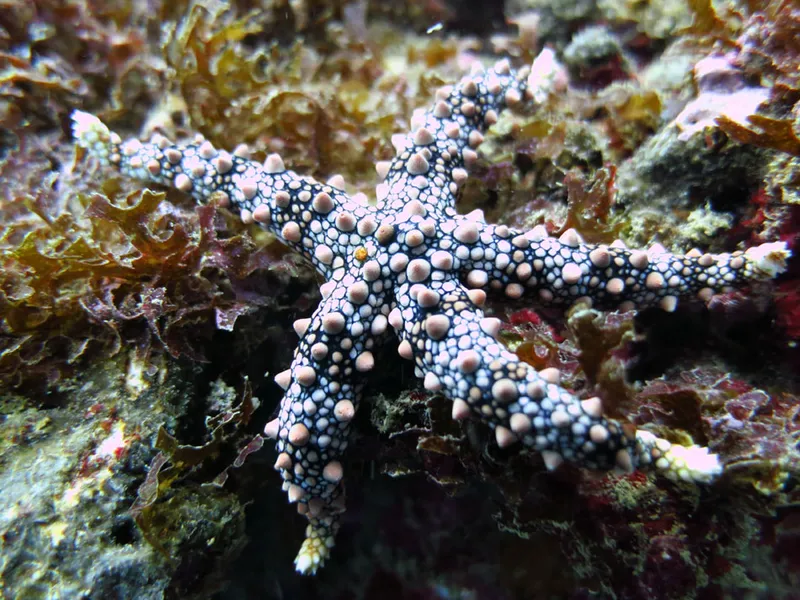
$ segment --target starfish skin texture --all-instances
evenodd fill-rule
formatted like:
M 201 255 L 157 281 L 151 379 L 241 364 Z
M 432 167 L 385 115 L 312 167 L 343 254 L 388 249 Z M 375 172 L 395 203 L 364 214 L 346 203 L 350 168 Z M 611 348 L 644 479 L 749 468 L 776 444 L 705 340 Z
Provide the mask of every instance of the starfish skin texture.
M 513 299 L 528 295 L 546 304 L 569 305 L 582 298 L 602 307 L 658 306 L 672 312 L 680 298 L 708 300 L 716 294 L 779 274 L 789 253 L 783 243 L 769 243 L 729 254 L 670 254 L 657 244 L 648 250 L 629 250 L 622 244 L 590 245 L 572 229 L 555 240 L 541 226 L 526 232 L 484 223 L 479 213 L 459 216 L 455 209 L 456 196 L 485 132 L 505 107 L 539 103 L 553 90 L 557 65 L 552 52 L 544 51 L 530 67 L 514 72 L 504 60 L 488 70 L 475 69 L 458 84 L 439 89 L 434 107 L 413 113 L 410 135 L 394 137 L 395 159 L 375 166 L 381 179 L 375 206 L 346 194 L 341 176 L 322 183 L 287 170 L 278 154 L 270 154 L 263 164 L 249 160 L 242 148 L 230 155 L 199 137 L 193 144 L 176 145 L 158 134 L 148 143 L 121 139 L 94 116 L 79 111 L 73 115 L 75 139 L 93 157 L 131 177 L 175 187 L 201 201 L 215 200 L 239 212 L 244 223 L 258 223 L 307 258 L 324 278 L 321 302 L 312 315 L 293 324 L 300 339 L 291 367 L 274 378 L 285 391 L 278 417 L 267 424 L 265 434 L 277 441 L 277 464 L 287 496 L 310 521 L 295 564 L 298 572 L 314 574 L 330 554 L 345 502 L 342 457 L 348 443 L 348 430 L 360 403 L 364 373 L 374 368 L 373 349 L 391 328 L 399 336 L 399 356 L 413 361 L 425 388 L 451 398 L 453 419 L 477 417 L 493 429 L 500 447 L 519 442 L 541 453 L 550 470 L 565 460 L 590 469 L 651 469 L 673 479 L 702 483 L 712 481 L 722 470 L 717 456 L 700 446 L 683 447 L 603 416 L 600 398 L 580 399 L 560 385 L 557 369 L 534 370 L 496 340 L 501 321 L 484 315 L 485 289 L 501 291 Z

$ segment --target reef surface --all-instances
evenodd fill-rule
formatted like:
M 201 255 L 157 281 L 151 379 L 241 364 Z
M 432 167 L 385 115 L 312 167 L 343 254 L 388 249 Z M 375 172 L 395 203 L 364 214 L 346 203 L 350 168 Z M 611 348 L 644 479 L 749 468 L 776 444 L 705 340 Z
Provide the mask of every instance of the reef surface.
M 800 56 L 793 41 L 800 33 L 800 11 L 789 2 L 545 2 L 541 0 L 408 2 L 293 1 L 289 2 L 56 2 L 0 2 L 0 219 L 0 591 L 13 598 L 309 598 L 792 597 L 798 584 L 799 359 L 800 313 L 797 258 L 777 280 L 667 311 L 600 311 L 580 304 L 565 310 L 490 295 L 486 307 L 503 321 L 499 335 L 509 350 L 537 369 L 559 368 L 563 385 L 582 396 L 602 396 L 606 413 L 677 443 L 701 444 L 719 455 L 725 471 L 716 483 L 698 488 L 640 473 L 600 475 L 565 465 L 550 473 L 537 453 L 499 447 L 490 431 L 476 422 L 453 422 L 448 401 L 424 389 L 393 347 L 378 355 L 352 435 L 347 463 L 348 507 L 329 565 L 312 579 L 294 575 L 290 562 L 304 532 L 278 488 L 274 454 L 260 435 L 283 394 L 271 378 L 289 364 L 296 339 L 291 322 L 309 315 L 320 299 L 313 270 L 265 233 L 216 206 L 196 207 L 185 195 L 114 176 L 80 154 L 70 132 L 70 114 L 88 110 L 131 137 L 203 135 L 221 149 L 247 143 L 258 160 L 276 151 L 293 170 L 323 180 L 342 173 L 349 193 L 373 193 L 376 164 L 393 157 L 392 134 L 405 133 L 414 109 L 430 105 L 436 88 L 459 80 L 475 63 L 528 65 L 544 46 L 553 49 L 565 68 L 558 93 L 536 112 L 505 112 L 488 133 L 456 203 L 461 213 L 481 208 L 488 221 L 525 229 L 540 225 L 556 237 L 572 227 L 591 244 L 623 240 L 631 249 L 659 243 L 672 252 L 729 252 L 780 239 L 796 251 L 800 218 Z

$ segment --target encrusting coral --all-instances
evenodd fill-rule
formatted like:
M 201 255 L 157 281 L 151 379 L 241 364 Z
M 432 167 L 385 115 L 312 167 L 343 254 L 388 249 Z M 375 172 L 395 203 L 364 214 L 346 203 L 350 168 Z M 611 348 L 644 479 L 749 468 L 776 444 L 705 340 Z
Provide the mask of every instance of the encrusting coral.
M 249 160 L 244 146 L 229 154 L 198 136 L 194 143 L 178 146 L 159 134 L 148 143 L 121 139 L 94 116 L 80 111 L 73 114 L 75 139 L 93 157 L 131 177 L 173 186 L 200 201 L 215 201 L 239 212 L 244 223 L 257 222 L 310 260 L 326 281 L 321 287 L 323 300 L 311 317 L 294 322 L 300 341 L 290 368 L 275 377 L 286 391 L 278 417 L 266 426 L 266 435 L 277 440 L 279 469 L 289 498 L 310 521 L 296 564 L 298 572 L 314 573 L 329 555 L 344 505 L 342 456 L 363 386 L 363 373 L 375 368 L 373 351 L 391 325 L 400 339 L 399 354 L 414 362 L 426 388 L 451 398 L 455 420 L 475 415 L 493 428 L 500 447 L 519 441 L 540 452 L 551 470 L 565 460 L 593 469 L 653 469 L 673 479 L 707 483 L 722 471 L 716 456 L 703 447 L 675 445 L 650 433 L 604 417 L 599 397 L 581 400 L 561 386 L 557 369 L 535 370 L 497 342 L 500 320 L 484 316 L 485 289 L 502 290 L 510 299 L 531 296 L 546 304 L 565 306 L 584 299 L 601 308 L 658 306 L 672 312 L 681 298 L 709 301 L 714 295 L 780 274 L 790 253 L 783 242 L 766 243 L 743 251 L 714 255 L 694 251 L 679 257 L 656 245 L 646 250 L 630 250 L 621 243 L 588 245 L 572 228 L 555 240 L 541 226 L 527 232 L 485 223 L 480 212 L 457 215 L 455 201 L 486 130 L 506 107 L 540 103 L 552 91 L 560 68 L 550 51 L 544 51 L 530 67 L 514 72 L 504 60 L 485 72 L 477 67 L 457 85 L 440 88 L 433 108 L 413 114 L 410 135 L 395 137 L 396 159 L 375 166 L 382 181 L 374 207 L 363 197 L 346 195 L 340 176 L 323 184 L 288 171 L 278 154 L 270 154 L 262 165 Z

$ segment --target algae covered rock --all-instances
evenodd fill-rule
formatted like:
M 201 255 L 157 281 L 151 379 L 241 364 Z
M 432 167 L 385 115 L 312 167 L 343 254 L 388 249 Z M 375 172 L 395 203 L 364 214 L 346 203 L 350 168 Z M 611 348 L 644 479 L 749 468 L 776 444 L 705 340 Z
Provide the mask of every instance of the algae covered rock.
M 175 428 L 183 417 L 193 390 L 189 370 L 177 368 L 159 377 L 141 377 L 129 362 L 129 372 L 121 371 L 124 361 L 115 361 L 63 383 L 49 406 L 35 406 L 18 394 L 4 397 L 1 427 L 3 442 L 0 454 L 0 584 L 4 597 L 25 599 L 50 598 L 162 598 L 173 593 L 185 598 L 214 586 L 219 568 L 239 550 L 244 538 L 243 509 L 236 496 L 219 489 L 179 488 L 160 504 L 147 529 L 138 529 L 131 508 L 154 453 L 152 446 L 158 428 L 163 424 Z M 160 540 L 155 545 L 142 531 Z

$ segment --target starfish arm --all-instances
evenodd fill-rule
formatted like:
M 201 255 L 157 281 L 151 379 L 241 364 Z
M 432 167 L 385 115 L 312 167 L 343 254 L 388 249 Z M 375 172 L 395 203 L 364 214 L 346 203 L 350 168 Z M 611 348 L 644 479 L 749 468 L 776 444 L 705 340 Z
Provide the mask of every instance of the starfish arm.
M 790 252 L 784 242 L 767 243 L 742 251 L 720 254 L 704 254 L 696 250 L 684 255 L 671 254 L 658 244 L 646 250 L 629 250 L 620 241 L 610 245 L 585 244 L 574 230 L 568 230 L 559 238 L 549 237 L 544 227 L 539 226 L 525 233 L 502 226 L 489 225 L 462 217 L 453 234 L 456 257 L 461 257 L 460 267 L 468 286 L 475 288 L 491 287 L 504 290 L 509 297 L 517 298 L 525 294 L 535 294 L 545 304 L 568 305 L 581 298 L 589 298 L 597 306 L 605 308 L 620 306 L 639 307 L 658 305 L 668 311 L 674 310 L 679 299 L 698 297 L 706 302 L 714 295 L 759 281 L 773 278 L 785 270 Z
M 262 165 L 235 153 L 217 150 L 208 142 L 198 138 L 197 143 L 176 146 L 158 134 L 147 144 L 135 139 L 124 141 L 96 117 L 77 110 L 73 114 L 73 132 L 77 143 L 102 163 L 113 167 L 127 176 L 176 188 L 191 195 L 199 202 L 208 202 L 213 196 L 221 204 L 237 212 L 245 223 L 256 222 L 278 236 L 283 242 L 308 258 L 322 275 L 328 278 L 332 270 L 343 267 L 345 248 L 353 243 L 353 238 L 372 234 L 377 227 L 373 209 L 352 199 L 338 187 L 344 184 L 334 180 L 325 185 L 287 170 L 278 154 L 270 154 Z
M 418 200 L 430 210 L 445 211 L 453 216 L 456 192 L 467 176 L 466 168 L 477 160 L 476 149 L 484 139 L 482 133 L 497 121 L 498 114 L 507 107 L 518 105 L 525 101 L 541 101 L 553 85 L 556 66 L 553 52 L 545 49 L 531 66 L 516 72 L 511 70 L 507 60 L 500 61 L 492 68 L 484 72 L 481 68 L 476 69 L 456 86 L 446 86 L 437 90 L 437 103 L 430 110 L 418 109 L 411 118 L 411 134 L 394 136 L 392 140 L 397 154 L 393 161 L 378 163 L 375 168 L 384 180 L 377 188 L 378 208 L 388 212 L 400 212 L 410 200 Z
M 340 513 L 344 511 L 343 469 L 340 459 L 347 446 L 349 429 L 359 403 L 363 373 L 373 368 L 374 360 L 371 351 L 376 339 L 387 329 L 387 319 L 380 307 L 388 304 L 382 291 L 382 282 L 359 266 L 349 273 L 342 269 L 334 273 L 332 281 L 322 286 L 324 299 L 311 318 L 295 321 L 295 330 L 301 338 L 290 368 L 276 376 L 276 382 L 286 390 L 278 417 L 266 425 L 265 434 L 275 439 L 279 456 L 274 467 L 280 471 L 290 502 L 298 502 L 298 511 L 309 519 L 305 540 L 295 560 L 297 572 L 312 575 L 324 562 L 333 546 Z
M 396 306 L 388 318 L 402 339 L 399 351 L 402 357 L 415 360 L 417 375 L 424 378 L 424 385 L 428 390 L 441 392 L 453 401 L 453 417 L 460 420 L 473 413 L 493 428 L 499 445 L 506 446 L 518 441 L 541 452 L 548 468 L 556 468 L 564 459 L 592 469 L 618 469 L 651 468 L 671 478 L 700 482 L 709 481 L 721 472 L 717 457 L 704 448 L 677 446 L 650 433 L 603 417 L 599 397 L 581 400 L 559 385 L 558 370 L 548 369 L 538 372 L 507 350 L 495 339 L 500 325 L 499 319 L 486 318 L 478 305 L 486 296 L 479 290 L 468 291 L 453 277 L 436 279 L 436 272 L 429 281 L 417 284 L 405 283 L 397 289 Z

